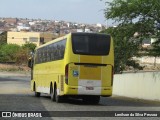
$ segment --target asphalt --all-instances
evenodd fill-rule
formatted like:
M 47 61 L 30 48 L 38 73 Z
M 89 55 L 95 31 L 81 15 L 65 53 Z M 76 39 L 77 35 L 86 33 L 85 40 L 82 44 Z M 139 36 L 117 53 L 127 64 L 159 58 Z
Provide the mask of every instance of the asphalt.
M 155 111 L 154 114 L 157 111 L 160 111 L 160 104 L 155 102 L 132 99 L 121 97 L 115 96 L 104 98 L 106 97 L 101 97 L 100 103 L 98 105 L 94 105 L 86 103 L 78 99 L 68 99 L 61 103 L 58 103 L 51 101 L 49 95 L 43 94 L 42 93 L 40 98 L 34 97 L 34 92 L 31 92 L 30 87 L 30 74 L 28 73 L 14 72 L 0 72 L 0 111 L 20 111 L 24 112 L 25 111 L 38 111 L 42 112 L 44 111 L 48 111 L 52 112 L 53 116 L 55 116 L 62 113 L 66 114 L 65 111 L 77 111 L 78 114 L 80 110 L 81 111 L 90 111 L 87 113 L 91 116 L 94 111 L 102 111 L 100 114 L 101 117 L 83 117 L 83 115 L 80 116 L 82 117 L 63 117 L 63 114 L 58 117 L 43 117 L 42 120 L 73 120 L 104 120 L 129 120 L 127 119 L 136 120 L 151 120 L 149 119 L 155 120 L 159 120 L 159 117 L 152 118 L 140 117 L 103 117 L 103 116 L 104 111 L 107 113 L 113 111 L 113 115 L 117 111 L 123 112 L 124 111 Z M 20 120 L 24 118 L 22 118 L 12 117 L 11 120 Z M 34 118 L 25 118 L 28 120 L 36 119 Z M 58 113 L 52 111 L 63 111 Z M 37 118 L 37 120 L 41 119 L 42 118 Z M 4 119 L 8 120 L 8 117 Z M 1 117 L 0 120 L 3 119 Z

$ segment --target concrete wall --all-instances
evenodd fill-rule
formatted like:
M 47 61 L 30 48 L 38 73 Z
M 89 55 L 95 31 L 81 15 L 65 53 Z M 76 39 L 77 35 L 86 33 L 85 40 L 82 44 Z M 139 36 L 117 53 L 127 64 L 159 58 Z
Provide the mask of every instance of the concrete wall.
M 113 93 L 115 95 L 124 96 L 128 97 L 144 99 L 151 100 L 159 100 L 160 102 L 160 72 L 145 72 L 143 73 L 131 73 L 117 74 L 114 76 Z
M 54 36 L 52 35 L 54 34 L 49 33 L 47 33 L 43 32 L 45 33 L 35 32 L 8 32 L 7 35 L 7 43 L 10 44 L 15 44 L 22 45 L 26 43 L 27 42 L 31 42 L 35 44 L 38 46 L 42 45 L 41 44 L 40 41 L 40 37 L 43 37 L 44 38 L 44 42 L 48 42 L 51 41 Z M 31 41 L 31 40 L 31 38 L 37 39 L 33 41 Z
M 22 45 L 26 43 L 27 42 L 29 42 L 29 38 L 32 37 L 33 37 L 37 38 L 37 42 L 33 42 L 38 46 L 39 46 L 40 33 L 36 32 L 8 32 L 7 35 L 7 43 L 10 44 L 15 44 Z

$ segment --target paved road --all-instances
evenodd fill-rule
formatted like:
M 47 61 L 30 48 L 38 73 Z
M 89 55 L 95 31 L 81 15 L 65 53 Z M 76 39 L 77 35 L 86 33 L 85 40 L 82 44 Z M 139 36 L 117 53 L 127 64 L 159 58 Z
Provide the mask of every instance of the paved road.
M 160 111 L 160 102 L 151 101 L 147 101 L 134 99 L 125 98 L 116 96 L 113 96 L 108 98 L 102 97 L 100 101 L 100 104 L 96 105 L 92 105 L 84 103 L 80 100 L 75 100 L 73 99 L 67 100 L 62 103 L 56 103 L 51 101 L 49 96 L 44 94 L 42 94 L 40 98 L 38 98 L 34 97 L 34 95 L 30 90 L 30 82 L 29 77 L 19 76 L 10 77 L 2 76 L 4 77 L 0 77 L 0 111 Z M 99 119 L 102 120 L 107 119 L 115 120 L 124 119 L 128 120 L 129 119 L 134 119 L 132 120 L 136 119 L 132 117 L 93 117 L 95 118 L 87 117 L 84 118 L 80 117 L 55 117 L 53 118 L 50 117 L 46 118 L 41 118 L 43 119 L 52 120 L 60 119 L 65 120 L 80 119 L 95 120 Z M 152 119 L 150 118 L 141 117 L 137 117 L 135 118 L 139 120 L 148 119 Z M 156 120 L 160 119 L 160 117 L 155 117 L 151 118 Z M 88 112 L 88 114 L 94 115 L 92 113 Z M 17 118 L 10 118 L 13 119 L 17 120 Z M 25 118 L 30 120 L 32 118 Z M 103 112 L 99 114 L 104 114 Z M 37 120 L 41 119 L 37 118 Z M 94 113 L 97 114 L 99 113 Z

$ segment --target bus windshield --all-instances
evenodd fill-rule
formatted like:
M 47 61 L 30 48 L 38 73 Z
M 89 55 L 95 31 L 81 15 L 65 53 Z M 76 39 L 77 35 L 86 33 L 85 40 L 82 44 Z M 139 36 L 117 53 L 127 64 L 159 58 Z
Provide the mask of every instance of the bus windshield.
M 74 54 L 89 55 L 107 55 L 109 54 L 110 46 L 110 37 L 109 35 L 99 34 L 92 34 L 82 33 L 84 34 L 78 33 L 73 33 L 72 36 L 72 46 L 73 52 Z

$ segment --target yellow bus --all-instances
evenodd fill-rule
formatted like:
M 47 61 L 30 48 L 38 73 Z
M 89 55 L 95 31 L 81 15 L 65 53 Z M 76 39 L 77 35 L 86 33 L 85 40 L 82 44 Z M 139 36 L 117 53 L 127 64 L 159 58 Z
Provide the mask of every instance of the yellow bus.
M 29 66 L 32 67 L 33 72 L 32 70 L 31 90 L 35 92 L 35 96 L 39 97 L 41 93 L 45 93 L 50 94 L 52 100 L 57 102 L 61 102 L 64 98 L 73 97 L 81 99 L 86 102 L 95 103 L 95 104 L 99 103 L 100 96 L 105 96 L 107 97 L 112 95 L 113 75 L 114 58 L 113 41 L 110 35 L 103 34 L 97 33 L 71 33 L 63 37 L 58 38 L 43 45 L 37 48 L 36 48 L 34 56 L 34 64 Z

